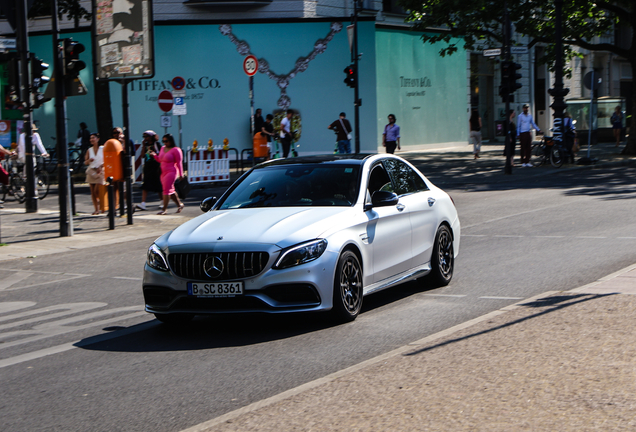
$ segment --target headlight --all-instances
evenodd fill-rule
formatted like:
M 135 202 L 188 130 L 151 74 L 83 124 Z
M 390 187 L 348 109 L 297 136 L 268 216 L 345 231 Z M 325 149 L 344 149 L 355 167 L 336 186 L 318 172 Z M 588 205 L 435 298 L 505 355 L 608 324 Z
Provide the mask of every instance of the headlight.
M 148 250 L 147 255 L 147 264 L 151 267 L 158 270 L 165 271 L 169 270 L 167 262 L 164 254 L 161 250 L 156 244 L 152 244 Z
M 320 257 L 326 249 L 327 245 L 327 241 L 324 239 L 318 239 L 290 247 L 282 251 L 280 256 L 272 268 L 279 269 L 283 269 L 291 267 L 312 261 Z

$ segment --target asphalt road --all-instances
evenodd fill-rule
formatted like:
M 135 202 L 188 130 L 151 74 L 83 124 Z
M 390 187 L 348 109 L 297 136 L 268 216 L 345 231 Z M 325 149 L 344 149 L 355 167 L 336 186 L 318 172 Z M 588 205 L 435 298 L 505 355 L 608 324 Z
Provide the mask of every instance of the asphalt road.
M 512 176 L 502 181 L 500 175 L 487 169 L 469 173 L 448 161 L 421 167 L 423 172 L 452 195 L 462 220 L 462 243 L 453 281 L 447 288 L 432 290 L 416 281 L 366 298 L 362 315 L 353 323 L 335 326 L 323 315 L 199 317 L 183 329 L 170 329 L 142 312 L 141 271 L 150 240 L 5 263 L 0 272 L 0 410 L 3 431 L 45 430 L 76 431 L 177 431 L 344 368 L 517 301 L 550 290 L 570 289 L 590 282 L 636 262 L 635 168 L 624 167 L 590 170 L 545 170 L 546 175 Z

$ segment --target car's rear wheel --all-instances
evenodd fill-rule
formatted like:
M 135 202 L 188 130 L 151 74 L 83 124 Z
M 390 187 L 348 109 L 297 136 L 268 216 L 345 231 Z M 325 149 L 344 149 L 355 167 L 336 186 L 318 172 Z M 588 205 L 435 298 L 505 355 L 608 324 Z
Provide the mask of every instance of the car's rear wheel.
M 163 323 L 173 325 L 178 325 L 185 324 L 189 322 L 194 318 L 194 314 L 178 313 L 168 314 L 164 314 L 154 313 L 156 319 Z
M 431 259 L 431 272 L 427 277 L 427 281 L 434 286 L 439 287 L 448 285 L 452 279 L 454 267 L 454 254 L 452 234 L 448 226 L 442 225 L 438 230 L 436 236 Z
M 339 258 L 334 284 L 333 303 L 333 311 L 336 318 L 342 322 L 349 322 L 355 320 L 361 309 L 363 297 L 362 267 L 356 254 L 351 251 L 345 251 Z

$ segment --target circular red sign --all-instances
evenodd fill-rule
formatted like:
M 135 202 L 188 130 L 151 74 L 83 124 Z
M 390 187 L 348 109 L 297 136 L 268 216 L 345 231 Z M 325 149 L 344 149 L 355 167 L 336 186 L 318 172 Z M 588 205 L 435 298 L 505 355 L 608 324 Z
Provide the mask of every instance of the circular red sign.
M 258 61 L 256 57 L 252 55 L 248 55 L 244 60 L 243 67 L 244 71 L 248 76 L 252 76 L 255 75 L 258 69 Z
M 176 90 L 181 90 L 185 88 L 186 83 L 185 79 L 179 76 L 176 77 L 175 76 L 171 82 L 172 87 Z
M 168 112 L 172 109 L 173 105 L 173 97 L 171 92 L 167 90 L 163 90 L 159 95 L 158 102 L 160 109 L 164 112 Z

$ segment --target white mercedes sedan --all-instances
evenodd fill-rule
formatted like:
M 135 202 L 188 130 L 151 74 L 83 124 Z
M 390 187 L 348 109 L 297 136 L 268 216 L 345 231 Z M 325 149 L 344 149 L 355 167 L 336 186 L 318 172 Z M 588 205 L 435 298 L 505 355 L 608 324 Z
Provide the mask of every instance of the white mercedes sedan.
M 200 204 L 204 214 L 187 222 L 157 239 L 148 250 L 143 279 L 145 310 L 164 323 L 183 323 L 200 314 L 261 312 L 270 313 L 329 311 L 340 321 L 353 321 L 360 312 L 364 296 L 420 277 L 430 286 L 445 286 L 451 281 L 460 241 L 460 223 L 454 203 L 448 194 L 435 186 L 406 160 L 391 154 L 371 155 L 334 155 L 279 159 L 258 165 L 238 179 L 219 199 L 209 197 Z

